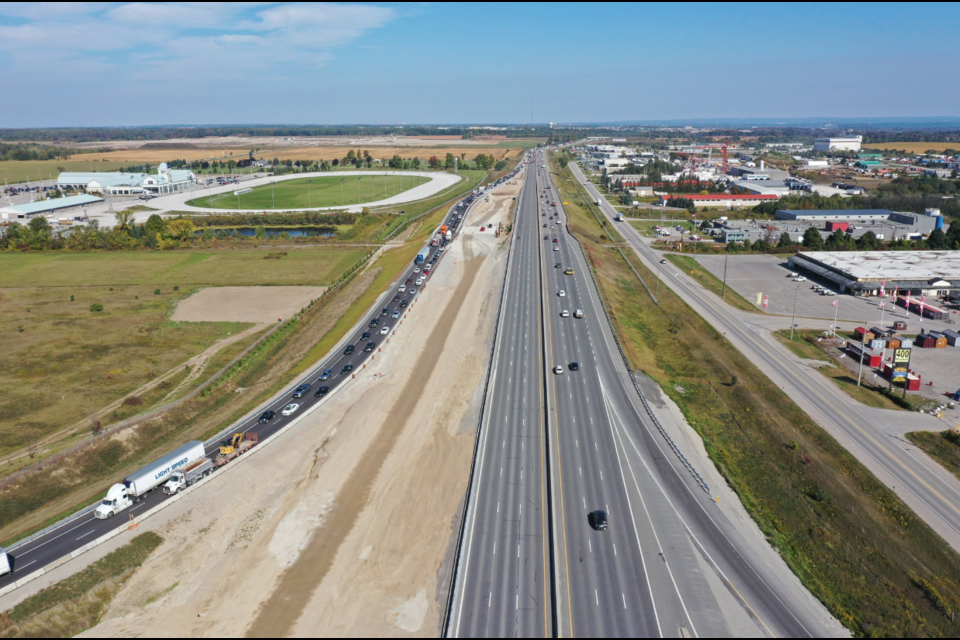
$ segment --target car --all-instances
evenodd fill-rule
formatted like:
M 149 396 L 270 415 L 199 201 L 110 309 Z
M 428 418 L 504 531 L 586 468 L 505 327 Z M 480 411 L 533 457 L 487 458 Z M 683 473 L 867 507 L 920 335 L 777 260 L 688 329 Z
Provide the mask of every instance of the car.
M 667 260 L 666 259 L 662 259 L 658 262 L 660 262 L 660 264 L 666 264 L 667 262 Z
M 560 365 L 556 365 L 553 369 L 554 374 L 558 375 L 562 375 L 564 372 L 564 367 Z
M 322 397 L 326 395 L 329 391 L 330 390 L 329 386 L 323 385 L 325 386 L 320 386 L 313 396 L 318 397 Z
M 415 273 L 420 273 L 421 271 L 419 267 L 415 267 L 413 271 Z
M 332 375 L 333 374 L 332 369 L 328 368 L 321 373 L 321 374 L 318 380 L 319 381 L 324 381 L 329 379 Z
M 390 313 L 390 309 L 388 308 L 384 308 L 381 312 L 381 317 L 384 317 L 389 315 Z
M 558 296 L 561 297 L 565 297 L 566 295 L 565 290 L 562 290 L 562 289 L 558 291 Z
M 388 335 L 390 331 L 390 327 L 386 326 L 384 326 L 380 331 L 381 336 L 382 335 Z
M 559 246 L 555 246 L 553 249 L 554 251 L 558 251 L 560 250 Z
M 275 416 L 275 412 L 271 410 L 267 410 L 262 413 L 258 419 L 258 423 L 262 424 L 273 420 Z
M 395 302 L 399 300 L 400 298 L 399 294 L 398 294 L 394 296 L 392 300 L 393 301 Z
M 292 397 L 297 399 L 303 397 L 311 388 L 311 384 L 300 384 L 295 390 Z
M 543 228 L 547 228 L 548 224 L 547 226 L 547 223 L 543 223 Z
M 549 239 L 549 235 L 544 235 L 543 238 L 544 240 L 548 240 Z
M 298 403 L 290 403 L 283 408 L 282 413 L 283 416 L 290 416 L 298 410 L 300 406 Z
M 341 375 L 346 375 L 350 373 L 353 369 L 354 368 L 352 364 L 348 364 L 343 367 L 341 371 Z
M 584 313 L 582 309 L 576 309 L 574 312 L 574 317 L 577 318 L 582 318 L 584 317 Z
M 355 350 L 355 345 L 351 344 L 348 344 L 343 354 L 344 355 L 351 355 Z
M 561 317 L 565 318 L 570 317 L 570 311 L 565 309 L 560 312 L 560 317 Z
M 409 292 L 410 295 L 414 295 L 417 293 L 417 289 L 415 288 L 411 288 Z
M 580 367 L 579 363 L 577 362 L 571 362 L 568 366 L 569 370 L 572 371 L 579 371 Z
M 376 343 L 372 341 L 371 341 L 366 344 L 366 345 L 363 351 L 368 353 L 373 351 L 376 347 Z
M 398 290 L 401 294 L 402 293 L 406 292 L 406 287 L 405 285 L 401 285 Z
M 556 239 L 555 237 L 553 240 L 554 243 L 557 243 L 558 241 L 557 237 Z
M 370 328 L 374 328 L 378 326 L 380 321 L 380 319 L 379 318 L 375 318 L 370 321 L 369 326 Z
M 404 299 L 400 301 L 399 306 L 401 308 L 403 308 L 407 306 L 408 304 L 408 300 L 406 299 Z
M 405 284 L 410 284 L 412 282 L 412 278 L 408 278 L 405 280 Z
M 608 528 L 608 520 L 607 513 L 602 510 L 597 510 L 588 514 L 588 522 L 593 529 L 600 531 L 606 531 Z
M 563 272 L 567 275 L 574 275 L 574 271 L 572 268 L 568 268 Z
M 370 331 L 366 331 L 362 334 L 361 338 L 362 340 L 366 340 L 370 338 L 371 337 L 371 333 Z
M 395 310 L 391 316 L 392 319 L 397 319 L 399 318 L 401 314 L 400 310 Z
M 555 268 L 561 268 L 562 264 L 558 262 L 558 263 L 555 264 Z

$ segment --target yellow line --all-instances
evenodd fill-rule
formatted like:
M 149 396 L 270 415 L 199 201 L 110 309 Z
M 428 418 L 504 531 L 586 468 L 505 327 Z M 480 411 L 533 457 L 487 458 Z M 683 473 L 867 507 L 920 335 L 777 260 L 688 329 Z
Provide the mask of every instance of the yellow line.
M 763 619 L 753 608 L 749 603 L 742 595 L 739 591 L 731 581 L 727 580 L 727 581 L 731 588 L 735 591 L 737 595 L 742 601 L 750 610 L 753 614 L 761 623 L 767 631 L 772 637 L 777 637 L 767 625 Z

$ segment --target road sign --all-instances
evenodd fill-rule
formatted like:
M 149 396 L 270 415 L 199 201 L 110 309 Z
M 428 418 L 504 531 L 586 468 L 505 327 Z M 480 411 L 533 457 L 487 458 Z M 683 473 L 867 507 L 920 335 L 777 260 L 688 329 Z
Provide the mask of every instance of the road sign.
M 898 348 L 893 350 L 892 373 L 891 377 L 893 381 L 906 381 L 908 377 L 909 366 L 910 364 L 912 349 L 908 348 Z

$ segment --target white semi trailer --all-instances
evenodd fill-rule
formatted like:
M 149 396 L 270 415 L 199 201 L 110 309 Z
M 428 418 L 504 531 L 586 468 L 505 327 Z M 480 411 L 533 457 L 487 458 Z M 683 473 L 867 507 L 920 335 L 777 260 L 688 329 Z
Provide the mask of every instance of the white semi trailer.
M 115 484 L 109 489 L 105 498 L 94 512 L 95 517 L 102 519 L 109 518 L 139 501 L 148 493 L 166 482 L 172 473 L 187 466 L 206 455 L 202 441 L 192 441 L 173 452 L 146 466 L 126 477 L 122 483 Z

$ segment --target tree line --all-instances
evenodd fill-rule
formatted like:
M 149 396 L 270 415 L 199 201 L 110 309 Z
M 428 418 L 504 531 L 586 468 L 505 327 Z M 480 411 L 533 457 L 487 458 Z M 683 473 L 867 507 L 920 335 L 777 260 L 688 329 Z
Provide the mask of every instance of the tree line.
M 772 217 L 778 209 L 815 210 L 833 209 L 844 210 L 867 209 L 884 209 L 895 211 L 918 213 L 922 214 L 927 208 L 938 208 L 945 217 L 960 219 L 960 203 L 956 197 L 944 197 L 937 193 L 894 193 L 882 191 L 876 194 L 847 197 L 836 195 L 827 197 L 816 193 L 805 195 L 787 195 L 777 201 L 763 202 L 751 210 L 758 215 Z
M 12 144 L 0 143 L 0 161 L 20 161 L 53 160 L 65 159 L 76 152 L 76 150 L 55 146 L 18 143 Z

